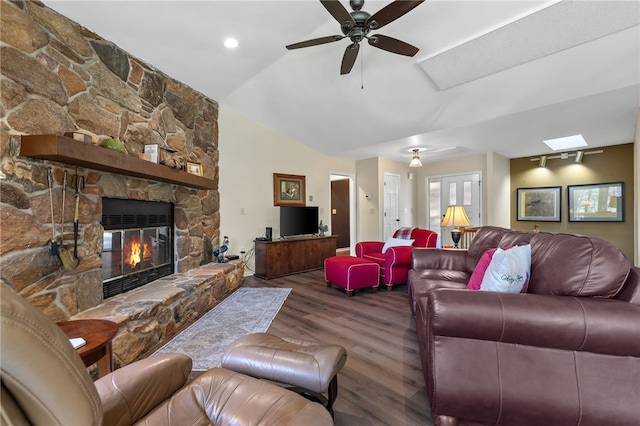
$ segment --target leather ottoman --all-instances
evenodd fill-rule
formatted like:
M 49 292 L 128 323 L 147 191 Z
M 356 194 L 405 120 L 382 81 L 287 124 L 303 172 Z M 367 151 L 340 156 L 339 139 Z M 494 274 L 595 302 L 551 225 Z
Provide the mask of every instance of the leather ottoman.
M 366 259 L 349 256 L 336 256 L 325 259 L 325 279 L 327 283 L 327 287 L 331 287 L 331 284 L 335 284 L 345 289 L 347 296 L 352 296 L 355 289 L 368 288 L 373 288 L 374 293 L 378 290 L 379 282 L 379 266 L 376 262 Z
M 233 371 L 251 376 L 294 386 L 291 390 L 296 392 L 309 399 L 323 404 L 329 412 L 333 414 L 332 407 L 338 392 L 337 377 L 338 371 L 344 366 L 347 356 L 346 350 L 339 345 L 289 338 L 284 338 L 266 333 L 254 333 L 242 337 L 230 344 L 225 351 L 222 358 L 222 367 Z M 328 399 L 322 395 L 328 392 Z

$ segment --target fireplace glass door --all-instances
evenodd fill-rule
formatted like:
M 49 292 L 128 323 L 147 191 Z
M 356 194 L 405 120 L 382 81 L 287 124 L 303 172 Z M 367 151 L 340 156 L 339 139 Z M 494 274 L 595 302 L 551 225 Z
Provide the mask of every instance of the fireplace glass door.
M 125 277 L 131 274 L 149 270 L 169 264 L 171 260 L 170 231 L 168 227 L 158 227 L 156 228 L 133 229 L 104 232 L 103 253 L 103 281 L 107 282 L 112 278 Z
M 103 198 L 103 210 L 102 223 L 104 228 L 102 257 L 103 261 L 103 294 L 105 299 L 147 284 L 159 278 L 172 274 L 174 270 L 173 259 L 173 205 L 170 203 L 120 199 Z

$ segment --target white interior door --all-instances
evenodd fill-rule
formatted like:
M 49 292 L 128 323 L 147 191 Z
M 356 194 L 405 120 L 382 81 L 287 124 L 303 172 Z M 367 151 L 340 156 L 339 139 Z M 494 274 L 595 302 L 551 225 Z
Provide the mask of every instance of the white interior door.
M 454 244 L 451 238 L 451 233 L 452 227 L 441 227 L 440 223 L 444 217 L 446 210 L 449 205 L 463 205 L 473 226 L 481 226 L 481 196 L 480 173 L 472 173 L 472 174 L 431 177 L 427 178 L 426 187 L 427 212 L 428 216 L 427 221 L 429 229 L 439 233 L 442 245 Z
M 399 217 L 399 187 L 400 177 L 399 175 L 384 173 L 384 238 L 385 242 L 389 238 L 393 236 L 394 232 L 398 229 L 400 220 Z

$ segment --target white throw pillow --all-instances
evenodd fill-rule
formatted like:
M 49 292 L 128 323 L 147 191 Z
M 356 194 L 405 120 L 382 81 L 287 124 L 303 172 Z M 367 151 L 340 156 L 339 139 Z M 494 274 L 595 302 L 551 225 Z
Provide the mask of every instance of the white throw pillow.
M 506 249 L 498 248 L 495 252 L 487 268 L 479 290 L 516 293 L 526 292 L 529 280 L 531 263 L 531 245 L 524 245 L 522 246 L 517 246 Z
M 382 252 L 383 254 L 386 253 L 387 249 L 391 247 L 402 246 L 412 246 L 415 240 L 413 239 L 405 239 L 393 238 L 389 238 L 385 243 L 383 247 Z

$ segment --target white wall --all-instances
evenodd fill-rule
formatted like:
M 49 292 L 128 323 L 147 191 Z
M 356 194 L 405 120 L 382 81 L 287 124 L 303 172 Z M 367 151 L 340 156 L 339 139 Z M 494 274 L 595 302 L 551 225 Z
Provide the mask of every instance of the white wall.
M 248 252 L 254 248 L 253 240 L 264 235 L 266 226 L 273 227 L 274 237 L 279 236 L 279 208 L 273 205 L 273 172 L 306 176 L 306 205 L 320 207 L 320 219 L 326 224 L 330 225 L 330 171 L 355 174 L 355 161 L 327 156 L 292 140 L 272 130 L 262 126 L 224 107 L 220 107 L 218 123 L 219 127 L 219 152 L 220 236 L 228 235 L 230 239 L 229 253 L 238 254 L 242 248 Z M 252 274 L 254 268 L 253 255 L 247 261 L 247 274 Z M 308 200 L 313 195 L 313 201 Z
M 408 166 L 409 160 L 402 162 L 381 158 L 379 159 L 382 183 L 384 179 L 384 173 L 389 173 L 399 175 L 400 179 L 399 198 L 399 211 L 400 227 L 408 227 L 417 226 L 417 207 L 416 209 L 417 185 L 414 170 Z M 384 185 L 380 187 L 381 194 L 384 194 Z M 384 223 L 382 224 L 382 232 L 384 232 Z M 409 173 L 412 173 L 412 179 L 409 178 Z M 383 223 L 383 218 L 381 213 L 381 220 Z M 384 203 L 381 207 L 383 210 Z
M 483 224 L 489 224 L 506 228 L 510 228 L 511 224 L 510 199 L 511 190 L 510 169 L 510 160 L 507 158 L 495 153 L 488 153 L 486 172 L 484 178 L 487 184 L 483 187 L 487 192 L 483 196 L 483 202 L 486 206 L 486 215 L 483 220 Z M 484 200 L 491 200 L 486 202 Z
M 360 160 L 356 162 L 356 180 L 358 204 L 357 221 L 357 231 L 358 241 L 364 241 L 379 240 L 382 229 L 382 222 L 380 219 L 381 212 L 380 207 L 381 203 L 379 189 L 379 171 L 377 158 L 370 158 L 368 159 Z
M 417 180 L 416 173 L 408 166 L 408 162 L 401 162 L 378 157 L 356 161 L 356 176 L 358 192 L 358 241 L 382 241 L 384 234 L 384 173 L 396 174 L 400 177 L 399 200 L 400 222 L 399 226 L 418 226 L 417 193 Z M 414 173 L 409 180 L 409 172 Z

